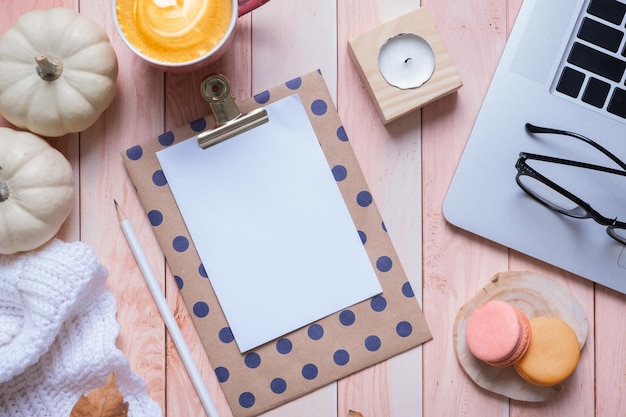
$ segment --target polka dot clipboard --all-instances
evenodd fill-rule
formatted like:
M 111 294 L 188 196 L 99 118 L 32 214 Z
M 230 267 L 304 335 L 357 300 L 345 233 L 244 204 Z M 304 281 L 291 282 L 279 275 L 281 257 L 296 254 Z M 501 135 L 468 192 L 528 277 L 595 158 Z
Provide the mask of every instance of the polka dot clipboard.
M 304 395 L 330 383 L 410 349 L 430 339 L 431 335 L 413 291 L 390 240 L 379 212 L 368 188 L 322 76 L 316 71 L 294 79 L 238 104 L 243 113 L 296 93 L 300 96 L 330 167 L 383 289 L 381 294 L 324 318 L 245 353 L 239 351 L 217 298 L 187 230 L 157 159 L 156 152 L 208 129 L 214 125 L 212 116 L 207 116 L 133 147 L 122 153 L 122 158 L 194 322 L 234 416 L 239 417 L 255 416 Z

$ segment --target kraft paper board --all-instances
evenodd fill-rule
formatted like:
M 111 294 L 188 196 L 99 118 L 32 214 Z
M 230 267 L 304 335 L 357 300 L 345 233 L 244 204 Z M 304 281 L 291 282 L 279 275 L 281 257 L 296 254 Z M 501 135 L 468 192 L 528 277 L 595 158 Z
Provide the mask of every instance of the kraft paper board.
M 222 310 L 165 179 L 155 153 L 213 126 L 212 116 L 208 116 L 133 147 L 122 153 L 124 163 L 179 287 L 234 416 L 239 417 L 255 416 L 313 391 L 321 387 L 421 344 L 432 337 L 402 266 L 384 226 L 383 220 L 373 200 L 324 81 L 319 72 L 312 72 L 255 96 L 238 104 L 242 113 L 297 93 L 300 97 L 312 125 L 383 290 L 380 294 L 267 343 L 249 352 L 241 353 L 236 344 Z

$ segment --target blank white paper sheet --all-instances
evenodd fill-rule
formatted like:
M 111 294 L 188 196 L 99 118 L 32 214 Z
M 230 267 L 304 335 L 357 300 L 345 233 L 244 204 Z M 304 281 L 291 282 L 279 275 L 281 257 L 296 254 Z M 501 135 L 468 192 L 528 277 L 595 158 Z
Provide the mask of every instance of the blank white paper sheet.
M 157 157 L 239 348 L 242 353 L 380 293 L 382 289 L 299 97 L 293 95 L 266 106 L 270 122 L 205 150 L 198 145 L 196 136 L 156 153 Z

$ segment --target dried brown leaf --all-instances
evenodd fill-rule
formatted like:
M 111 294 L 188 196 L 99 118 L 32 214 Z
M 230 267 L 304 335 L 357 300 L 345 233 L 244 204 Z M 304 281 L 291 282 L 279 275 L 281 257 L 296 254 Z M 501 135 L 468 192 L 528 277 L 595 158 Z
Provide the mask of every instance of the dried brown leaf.
M 128 403 L 125 402 L 122 394 L 116 386 L 114 373 L 110 373 L 104 385 L 91 391 L 86 395 L 82 395 L 74 406 L 69 417 L 127 417 L 128 413 Z
M 363 416 L 360 412 L 351 410 L 349 410 L 348 413 L 348 417 L 363 417 Z

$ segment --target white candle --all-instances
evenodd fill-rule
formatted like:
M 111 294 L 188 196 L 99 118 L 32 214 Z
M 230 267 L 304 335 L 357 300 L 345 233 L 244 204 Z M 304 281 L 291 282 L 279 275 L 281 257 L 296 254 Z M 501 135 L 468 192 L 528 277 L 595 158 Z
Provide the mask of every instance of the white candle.
M 435 65 L 435 58 L 433 50 L 426 40 L 416 34 L 408 33 L 402 33 L 391 38 L 381 47 L 378 58 L 378 63 L 380 71 L 386 81 L 390 84 L 401 89 L 406 89 L 417 88 L 424 84 L 431 76 L 434 71 Z

